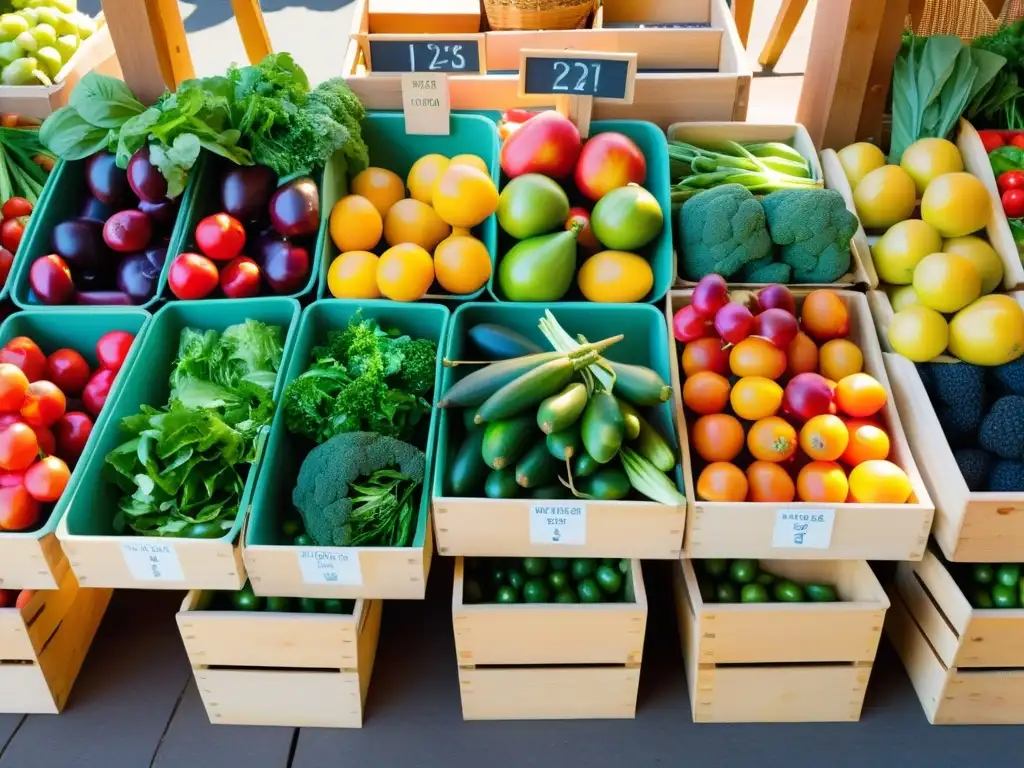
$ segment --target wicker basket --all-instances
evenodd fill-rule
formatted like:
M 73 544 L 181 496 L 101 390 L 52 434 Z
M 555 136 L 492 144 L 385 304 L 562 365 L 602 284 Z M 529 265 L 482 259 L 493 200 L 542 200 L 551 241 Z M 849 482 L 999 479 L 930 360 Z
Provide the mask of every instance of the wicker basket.
M 994 33 L 1000 25 L 1010 23 L 1024 16 L 1024 0 L 1006 0 L 998 16 L 994 15 L 982 0 L 925 0 L 920 19 L 915 19 L 914 30 L 916 34 L 924 36 L 945 34 L 959 36 L 966 41 Z
M 489 28 L 493 30 L 555 30 L 574 29 L 584 25 L 597 4 L 597 0 L 482 0 Z

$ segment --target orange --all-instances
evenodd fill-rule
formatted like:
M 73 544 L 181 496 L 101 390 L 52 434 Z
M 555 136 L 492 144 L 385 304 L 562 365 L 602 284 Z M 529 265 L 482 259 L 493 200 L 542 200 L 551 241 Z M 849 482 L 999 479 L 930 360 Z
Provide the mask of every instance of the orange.
M 862 503 L 891 504 L 905 504 L 911 496 L 912 490 L 909 478 L 901 468 L 886 460 L 869 460 L 859 464 L 851 471 L 849 480 L 850 492 L 855 501 Z
M 414 199 L 404 199 L 392 206 L 384 220 L 383 232 L 386 242 L 391 246 L 407 243 L 413 243 L 430 252 L 450 234 L 450 228 L 429 205 Z
M 735 417 L 727 414 L 709 414 L 701 417 L 694 423 L 691 434 L 691 441 L 696 451 L 706 462 L 728 462 L 735 458 L 742 450 L 744 439 L 743 427 Z
M 337 256 L 329 267 L 328 278 L 328 285 L 331 295 L 336 298 L 351 298 L 372 299 L 379 298 L 381 294 L 377 285 L 377 272 L 379 260 L 375 254 L 365 251 L 350 251 Z
M 377 246 L 383 231 L 383 222 L 379 211 L 370 200 L 362 196 L 353 194 L 345 196 L 336 202 L 331 211 L 329 222 L 329 229 L 333 242 L 341 252 L 352 251 L 370 251 Z
M 445 239 L 436 248 L 434 254 L 434 267 L 436 280 L 444 290 L 456 295 L 463 295 L 473 293 L 485 285 L 491 274 L 491 262 L 490 255 L 485 245 L 475 238 L 464 236 L 453 236 Z
M 828 379 L 838 381 L 846 376 L 863 371 L 863 354 L 857 345 L 847 339 L 834 339 L 825 343 L 820 350 L 819 362 L 821 375 Z
M 836 462 L 820 461 L 812 461 L 803 467 L 799 472 L 796 483 L 797 495 L 800 501 L 813 502 L 844 503 L 847 499 L 849 484 L 847 478 L 842 468 Z
M 787 372 L 791 377 L 803 373 L 817 372 L 819 363 L 819 351 L 815 343 L 806 333 L 800 332 L 790 344 L 787 350 L 787 357 L 788 361 Z
M 362 171 L 353 178 L 351 184 L 351 193 L 368 199 L 383 218 L 392 205 L 405 197 L 405 186 L 398 175 L 389 170 L 376 167 L 369 167 Z
M 723 348 L 723 342 L 718 338 L 706 337 L 687 343 L 683 351 L 681 360 L 683 371 L 687 377 L 701 371 L 711 371 L 725 376 L 729 375 L 729 351 Z
M 798 443 L 797 434 L 793 426 L 782 418 L 773 416 L 755 422 L 751 427 L 747 436 L 747 446 L 751 454 L 755 459 L 773 462 L 782 462 L 792 457 L 795 452 Z
M 847 447 L 849 440 L 848 426 L 837 416 L 830 414 L 825 414 L 812 417 L 806 422 L 801 429 L 799 437 L 800 447 L 811 459 L 825 461 L 836 461 L 842 456 Z
M 484 159 L 476 155 L 470 154 L 459 154 L 451 158 L 450 165 L 467 165 L 476 168 L 490 177 L 490 172 Z
M 730 395 L 730 386 L 728 380 L 719 374 L 708 371 L 703 371 L 687 377 L 683 385 L 683 401 L 694 412 L 703 415 L 718 413 L 724 410 L 729 401 Z
M 731 502 L 740 502 L 746 499 L 748 488 L 748 481 L 742 470 L 732 464 L 725 462 L 714 462 L 705 467 L 698 478 L 696 490 L 699 497 L 706 501 Z
M 842 300 L 836 293 L 823 289 L 813 291 L 805 297 L 801 310 L 801 329 L 818 342 L 844 337 L 849 333 L 849 312 Z
M 739 379 L 733 387 L 730 397 L 730 403 L 736 415 L 743 419 L 754 421 L 775 415 L 781 406 L 783 391 L 782 387 L 773 380 L 760 376 L 748 376 Z
M 429 253 L 418 245 L 407 243 L 394 246 L 386 251 L 380 258 L 377 271 L 377 284 L 381 294 L 386 298 L 396 301 L 414 301 L 420 299 L 429 289 L 434 280 L 434 267 Z
M 406 179 L 406 185 L 409 189 L 410 197 L 428 205 L 432 204 L 434 190 L 438 182 L 450 164 L 450 160 L 442 155 L 436 153 L 425 155 L 418 159 L 411 168 Z
M 856 373 L 845 377 L 838 382 L 835 388 L 836 406 L 843 412 L 852 417 L 861 418 L 871 416 L 880 411 L 887 401 L 887 393 L 882 384 L 875 378 L 865 373 Z
M 878 424 L 865 420 L 851 419 L 846 422 L 849 438 L 848 445 L 841 457 L 841 461 L 852 467 L 869 460 L 882 460 L 888 457 L 890 449 L 890 441 L 888 435 Z
M 480 224 L 497 209 L 499 196 L 496 186 L 488 174 L 470 165 L 451 164 L 444 172 L 433 190 L 433 207 L 438 214 L 448 225 L 471 228 Z
M 729 360 L 732 373 L 738 376 L 762 376 L 773 380 L 781 377 L 786 370 L 787 364 L 786 353 L 766 339 L 759 337 L 749 337 L 736 344 L 732 349 Z
M 796 492 L 794 482 L 787 472 L 779 464 L 767 461 L 758 460 L 751 463 L 745 472 L 749 487 L 748 500 L 754 502 L 789 502 L 794 500 Z

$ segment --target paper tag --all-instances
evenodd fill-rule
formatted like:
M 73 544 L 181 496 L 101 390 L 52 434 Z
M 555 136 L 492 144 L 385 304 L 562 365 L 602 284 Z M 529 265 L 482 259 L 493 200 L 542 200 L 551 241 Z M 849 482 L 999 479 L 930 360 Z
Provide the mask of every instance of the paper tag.
M 304 583 L 311 584 L 323 584 L 343 586 L 361 586 L 363 582 L 358 552 L 343 549 L 301 548 L 298 552 L 298 559 Z
M 772 546 L 776 548 L 803 548 L 826 549 L 830 547 L 835 515 L 835 509 L 780 509 L 777 513 L 773 534 Z
M 152 581 L 185 581 L 180 562 L 173 545 L 165 542 L 147 542 L 143 543 L 123 542 L 121 546 L 125 561 L 133 578 L 137 580 Z
M 530 508 L 530 536 L 531 544 L 552 545 L 567 545 L 578 546 L 586 544 L 586 529 L 587 513 L 585 504 L 577 503 L 548 503 L 546 504 L 533 504 Z
M 450 131 L 450 107 L 447 77 L 444 73 L 402 73 L 401 78 L 403 109 L 405 120 L 405 132 L 410 135 L 448 135 Z

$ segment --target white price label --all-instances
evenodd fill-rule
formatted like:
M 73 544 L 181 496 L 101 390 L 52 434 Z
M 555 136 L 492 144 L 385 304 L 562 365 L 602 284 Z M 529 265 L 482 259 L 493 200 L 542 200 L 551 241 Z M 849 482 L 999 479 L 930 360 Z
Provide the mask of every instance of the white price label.
M 124 542 L 121 546 L 125 561 L 133 578 L 145 581 L 185 581 L 180 562 L 173 545 L 169 543 L 159 542 L 150 542 L 142 543 Z
M 772 547 L 777 548 L 801 548 L 826 549 L 830 547 L 835 515 L 835 509 L 782 509 L 778 511 L 774 528 Z
M 567 545 L 578 546 L 586 544 L 587 509 L 585 504 L 564 502 L 560 503 L 534 504 L 530 506 L 530 544 L 553 545 Z
M 343 549 L 301 548 L 298 552 L 298 559 L 304 583 L 346 586 L 361 586 L 363 582 L 358 552 Z
M 420 73 L 402 73 L 401 78 L 401 86 L 406 133 L 412 135 L 448 135 L 450 131 L 450 106 L 447 76 L 443 73 Z

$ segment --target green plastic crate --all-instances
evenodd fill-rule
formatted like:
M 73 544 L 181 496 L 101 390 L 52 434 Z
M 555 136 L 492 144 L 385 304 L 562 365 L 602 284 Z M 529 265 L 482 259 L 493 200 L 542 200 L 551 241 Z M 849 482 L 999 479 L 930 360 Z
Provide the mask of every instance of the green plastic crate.
M 371 112 L 362 122 L 363 137 L 370 150 L 370 166 L 391 170 L 404 180 L 415 161 L 427 154 L 437 153 L 449 157 L 459 154 L 476 154 L 485 161 L 497 186 L 499 179 L 499 141 L 495 123 L 483 116 L 468 114 L 452 114 L 450 135 L 409 135 L 405 133 L 405 120 L 402 112 Z M 324 186 L 330 196 L 322 212 L 326 223 L 334 203 L 349 191 L 343 162 L 337 154 L 329 164 L 325 174 Z M 498 228 L 495 215 L 491 215 L 480 225 L 472 230 L 472 234 L 483 242 L 491 256 L 492 272 L 498 245 Z M 328 233 L 319 244 L 322 255 L 322 275 L 318 297 L 330 298 L 326 274 L 339 251 Z M 461 301 L 473 300 L 483 293 L 483 288 L 471 294 L 453 295 L 444 293 L 435 282 L 428 295 L 433 298 Z M 387 246 L 382 237 L 376 253 L 383 253 Z
M 196 175 L 195 188 L 187 200 L 183 200 L 179 223 L 175 230 L 176 238 L 172 238 L 168 251 L 168 264 L 177 256 L 184 252 L 200 253 L 195 241 L 195 228 L 204 217 L 223 212 L 220 194 L 222 176 L 229 170 L 239 167 L 222 157 L 208 156 Z M 288 298 L 302 299 L 314 295 L 321 272 L 320 262 L 323 257 L 319 245 L 325 236 L 329 217 L 329 209 L 325 215 L 324 208 L 327 200 L 322 179 L 323 174 L 318 172 L 310 175 L 316 182 L 320 193 L 321 219 L 316 238 L 306 238 L 310 260 L 310 272 L 308 280 L 300 290 L 284 296 Z M 178 300 L 162 277 L 158 294 L 163 300 L 172 301 Z M 261 289 L 261 295 L 272 296 L 278 295 L 263 285 Z M 247 241 L 243 254 L 256 258 L 249 250 L 252 243 Z M 223 298 L 222 292 L 218 289 L 212 297 Z
M 57 163 L 54 168 L 48 176 L 32 212 L 44 209 L 50 197 L 54 194 L 52 190 L 56 187 L 59 181 L 56 177 Z M 13 278 L 19 262 L 19 255 L 27 252 L 27 247 L 19 247 L 15 254 L 7 279 L 0 288 L 0 302 L 8 300 L 11 295 L 11 288 L 14 282 Z M 27 243 L 27 231 L 23 235 L 23 242 Z M 31 216 L 27 229 L 31 229 Z
M 130 369 L 115 400 L 107 405 L 107 427 L 95 442 L 88 460 L 83 462 L 82 477 L 65 519 L 68 534 L 75 536 L 115 536 L 112 523 L 121 493 L 117 486 L 105 479 L 105 456 L 124 441 L 119 426 L 122 418 L 137 414 L 141 405 L 166 406 L 169 395 L 169 374 L 177 352 L 181 331 L 187 327 L 220 331 L 249 319 L 284 327 L 285 337 L 281 369 L 285 371 L 295 338 L 299 315 L 298 301 L 283 297 L 188 301 L 171 302 L 155 314 L 137 353 L 137 364 Z M 259 470 L 265 440 L 256 461 L 249 471 L 234 528 L 220 540 L 233 541 L 238 535 Z M 283 376 L 279 375 L 274 390 L 275 403 L 283 386 Z
M 38 258 L 53 253 L 51 237 L 54 227 L 61 222 L 78 217 L 89 194 L 85 174 L 88 160 L 68 162 L 60 160 L 50 175 L 47 186 L 58 191 L 44 196 L 31 217 L 8 280 L 11 300 L 22 309 L 52 310 L 66 308 L 66 305 L 48 305 L 38 302 L 31 291 L 29 273 L 32 265 Z M 202 153 L 190 175 L 189 182 L 181 198 L 179 213 L 170 235 L 168 258 L 162 271 L 154 296 L 139 306 L 145 309 L 154 307 L 158 303 L 166 285 L 172 245 L 179 239 L 185 222 L 182 213 L 190 207 L 196 180 L 202 173 L 206 153 Z
M 606 132 L 619 132 L 632 139 L 643 152 L 646 160 L 646 178 L 643 185 L 659 202 L 664 218 L 662 230 L 654 240 L 637 253 L 650 261 L 654 279 L 652 290 L 644 297 L 643 302 L 652 303 L 661 299 L 670 288 L 675 277 L 675 259 L 672 240 L 672 225 L 669 166 L 666 139 L 661 130 L 653 123 L 628 120 L 604 120 L 591 123 L 591 136 Z M 496 266 L 508 251 L 517 241 L 506 234 L 500 232 Z M 497 301 L 507 302 L 497 280 L 497 268 L 488 282 L 488 290 Z M 574 281 L 564 300 L 568 302 L 586 302 Z M 584 202 L 588 208 L 592 207 L 589 201 L 583 201 L 574 189 L 567 189 L 571 204 L 575 205 Z M 503 178 L 502 188 L 507 180 Z
M 294 566 L 290 576 L 275 566 L 280 550 L 292 551 L 291 543 L 282 544 L 279 532 L 282 514 L 292 509 L 291 496 L 300 466 L 310 445 L 309 441 L 287 432 L 283 412 L 279 409 L 272 424 L 264 461 L 273 471 L 261 472 L 252 497 L 250 518 L 244 542 L 246 563 L 257 594 L 270 595 L 326 597 L 330 595 L 314 592 L 304 595 L 294 589 L 280 590 L 296 572 Z M 359 311 L 363 317 L 375 319 L 385 328 L 395 328 L 415 338 L 426 338 L 438 343 L 438 356 L 435 381 L 435 393 L 442 378 L 442 351 L 445 345 L 450 311 L 441 305 L 427 302 L 405 303 L 382 300 L 352 300 L 330 299 L 315 302 L 303 311 L 290 358 L 281 378 L 285 386 L 308 368 L 313 347 L 324 342 L 329 331 L 343 330 Z M 429 508 L 430 498 L 429 489 L 439 409 L 433 409 L 428 425 L 415 443 L 426 452 L 427 462 L 424 487 L 420 502 L 412 547 L 397 550 L 423 549 L 428 545 Z M 387 598 L 409 597 L 409 594 L 371 594 L 373 586 L 365 580 L 361 594 L 337 594 L 342 597 Z M 250 548 L 273 550 L 261 568 L 261 552 Z M 389 552 L 392 548 L 374 547 L 375 552 Z M 279 576 L 285 581 L 274 584 Z

